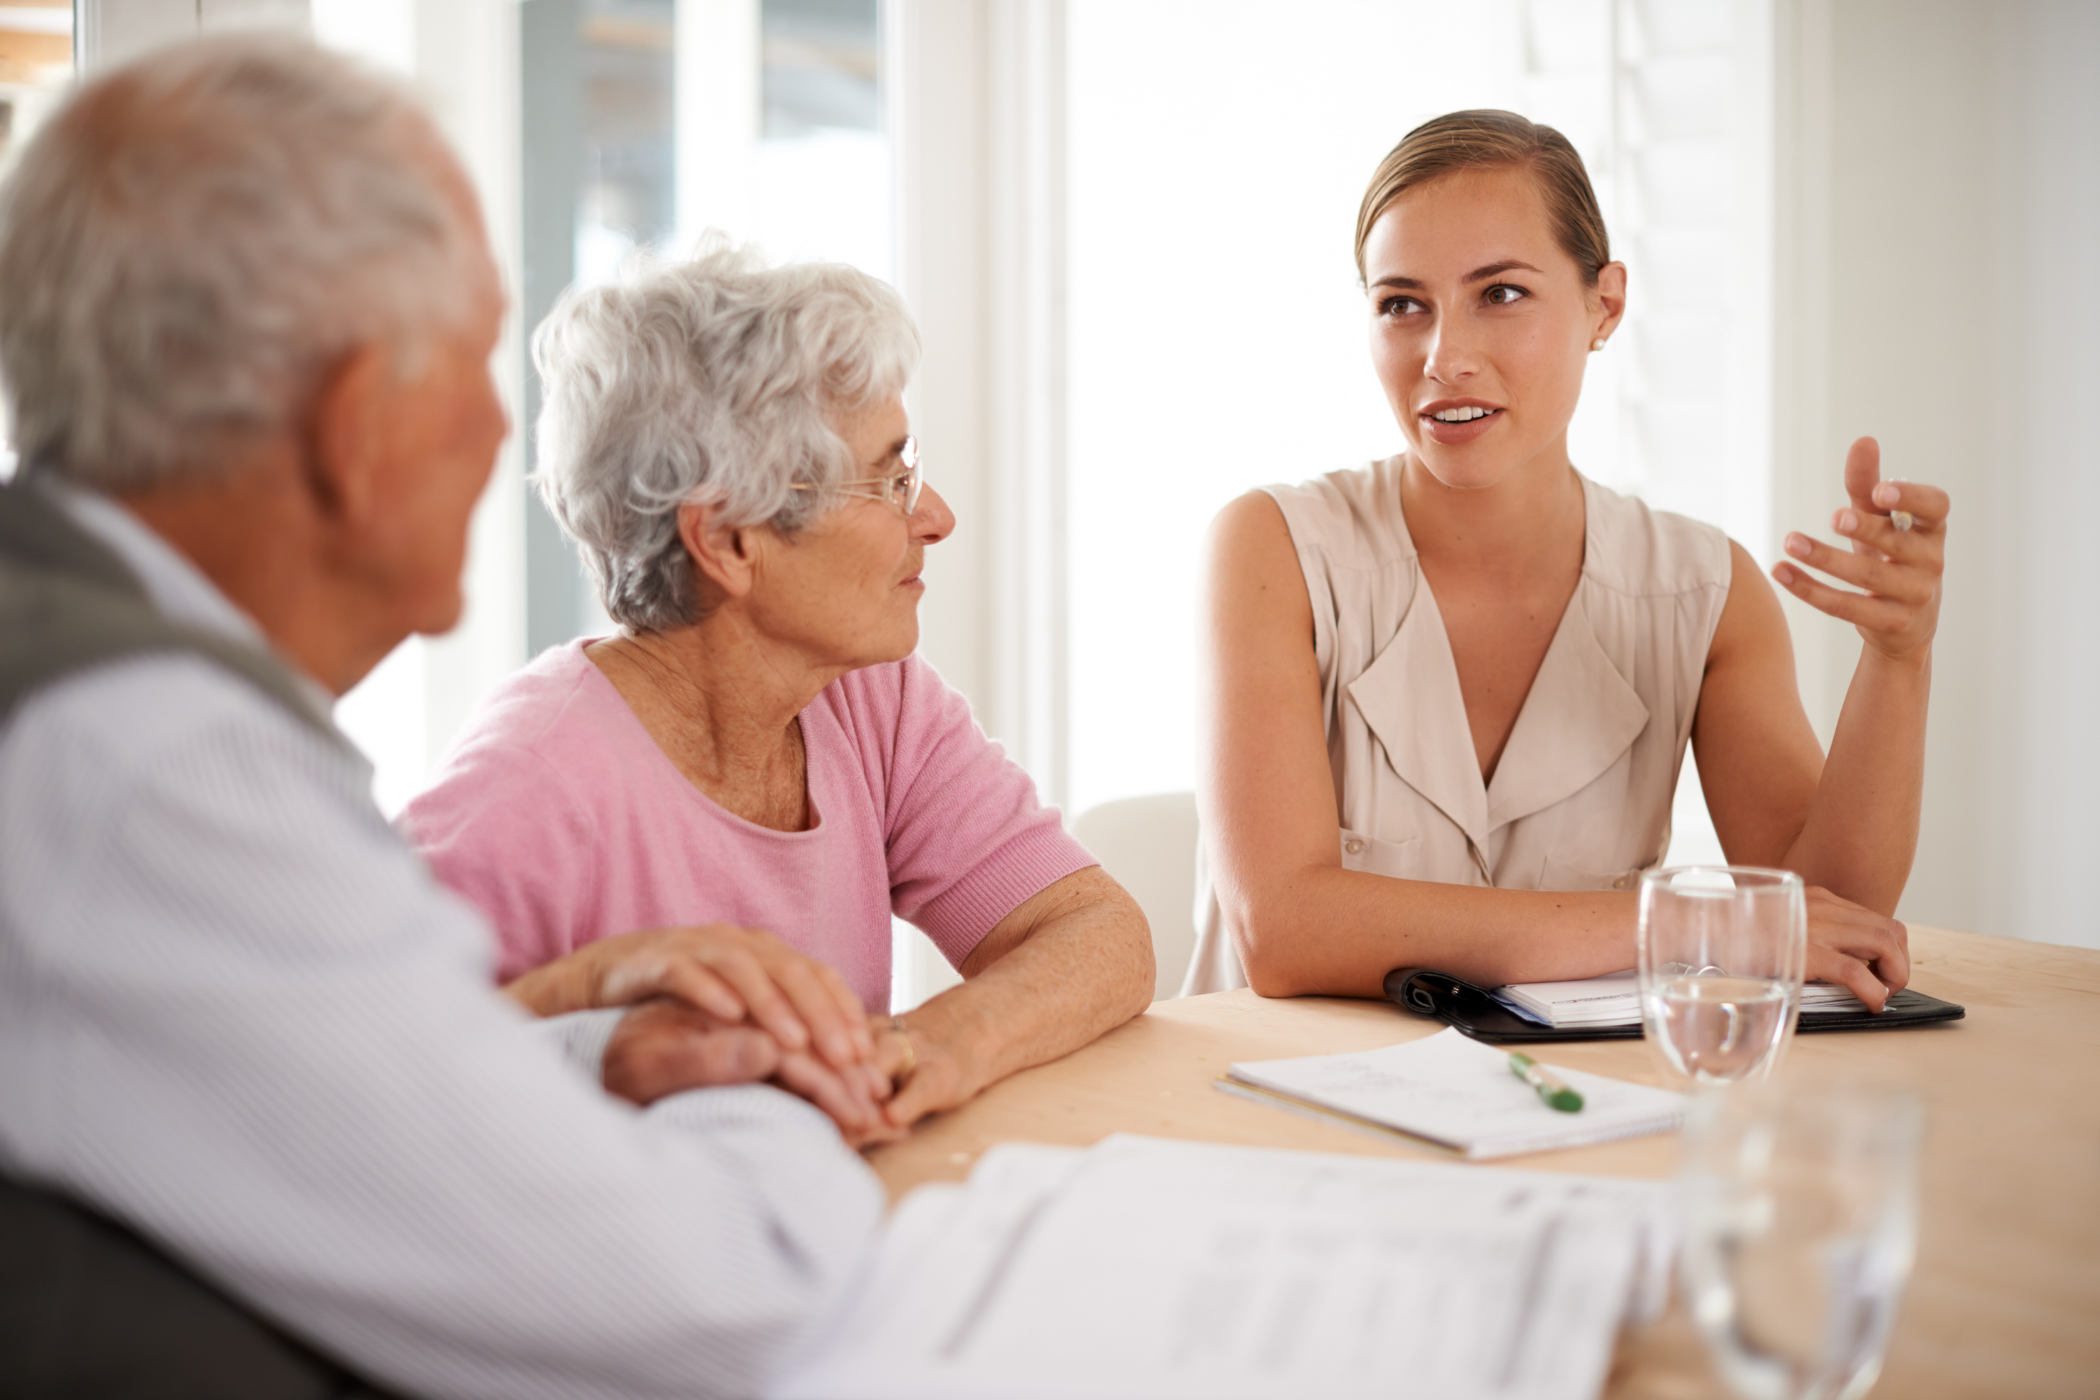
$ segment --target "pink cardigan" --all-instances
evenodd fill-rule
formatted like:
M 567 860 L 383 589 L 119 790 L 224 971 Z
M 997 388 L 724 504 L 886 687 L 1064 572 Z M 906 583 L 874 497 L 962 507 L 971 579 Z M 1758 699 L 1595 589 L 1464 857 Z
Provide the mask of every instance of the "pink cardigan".
M 666 757 L 577 641 L 551 650 L 491 692 L 448 757 L 435 784 L 409 804 L 400 823 L 442 881 L 483 910 L 501 942 L 498 976 L 505 981 L 600 938 L 637 929 L 724 921 L 765 928 L 839 970 L 872 1012 L 888 1009 L 892 912 L 923 928 L 951 962 L 959 964 L 994 925 L 1033 894 L 1094 861 L 1039 801 L 1031 781 L 974 723 L 966 701 L 917 656 L 849 673 L 825 689 L 801 715 L 814 827 L 794 834 L 764 829 L 727 812 L 695 789 Z

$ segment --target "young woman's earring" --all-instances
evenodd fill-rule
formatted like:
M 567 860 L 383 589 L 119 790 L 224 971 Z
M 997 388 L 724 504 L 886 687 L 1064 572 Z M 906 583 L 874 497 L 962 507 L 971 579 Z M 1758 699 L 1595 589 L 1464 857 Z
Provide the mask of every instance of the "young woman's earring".
M 1604 348 L 1605 342 L 1605 338 L 1599 337 L 1593 340 L 1591 349 L 1594 351 L 1600 351 Z

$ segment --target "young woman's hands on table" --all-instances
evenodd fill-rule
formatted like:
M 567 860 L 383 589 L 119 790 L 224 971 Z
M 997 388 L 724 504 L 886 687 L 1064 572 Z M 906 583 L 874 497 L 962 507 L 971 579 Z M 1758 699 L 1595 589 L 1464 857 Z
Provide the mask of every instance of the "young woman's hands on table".
M 1907 985 L 1910 970 L 1906 926 L 1900 922 L 1845 899 L 1820 886 L 1807 887 L 1808 956 L 1805 973 L 1807 980 L 1843 984 L 1873 1011 L 1882 1010 L 1888 998 Z

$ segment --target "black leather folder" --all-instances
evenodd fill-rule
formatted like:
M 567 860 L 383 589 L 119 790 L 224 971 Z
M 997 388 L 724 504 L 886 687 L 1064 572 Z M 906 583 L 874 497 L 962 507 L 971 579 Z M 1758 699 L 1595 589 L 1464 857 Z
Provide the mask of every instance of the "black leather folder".
M 1445 973 L 1423 968 L 1401 968 L 1388 973 L 1383 984 L 1387 998 L 1405 1010 L 1443 1021 L 1475 1039 L 1493 1044 L 1642 1038 L 1640 1024 L 1554 1028 L 1530 1020 L 1501 1005 L 1484 989 Z M 1963 1019 L 1965 1007 L 1907 989 L 1895 994 L 1882 1012 L 1842 1010 L 1801 1013 L 1797 1022 L 1797 1033 L 1898 1029 Z

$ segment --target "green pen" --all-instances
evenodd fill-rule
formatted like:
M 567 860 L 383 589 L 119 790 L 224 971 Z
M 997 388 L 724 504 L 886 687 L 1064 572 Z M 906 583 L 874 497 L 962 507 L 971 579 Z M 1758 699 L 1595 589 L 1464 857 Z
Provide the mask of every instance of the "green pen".
M 1584 1105 L 1582 1096 L 1530 1057 L 1520 1052 L 1511 1052 L 1508 1058 L 1512 1073 L 1529 1083 L 1548 1107 L 1564 1112 L 1580 1112 Z

